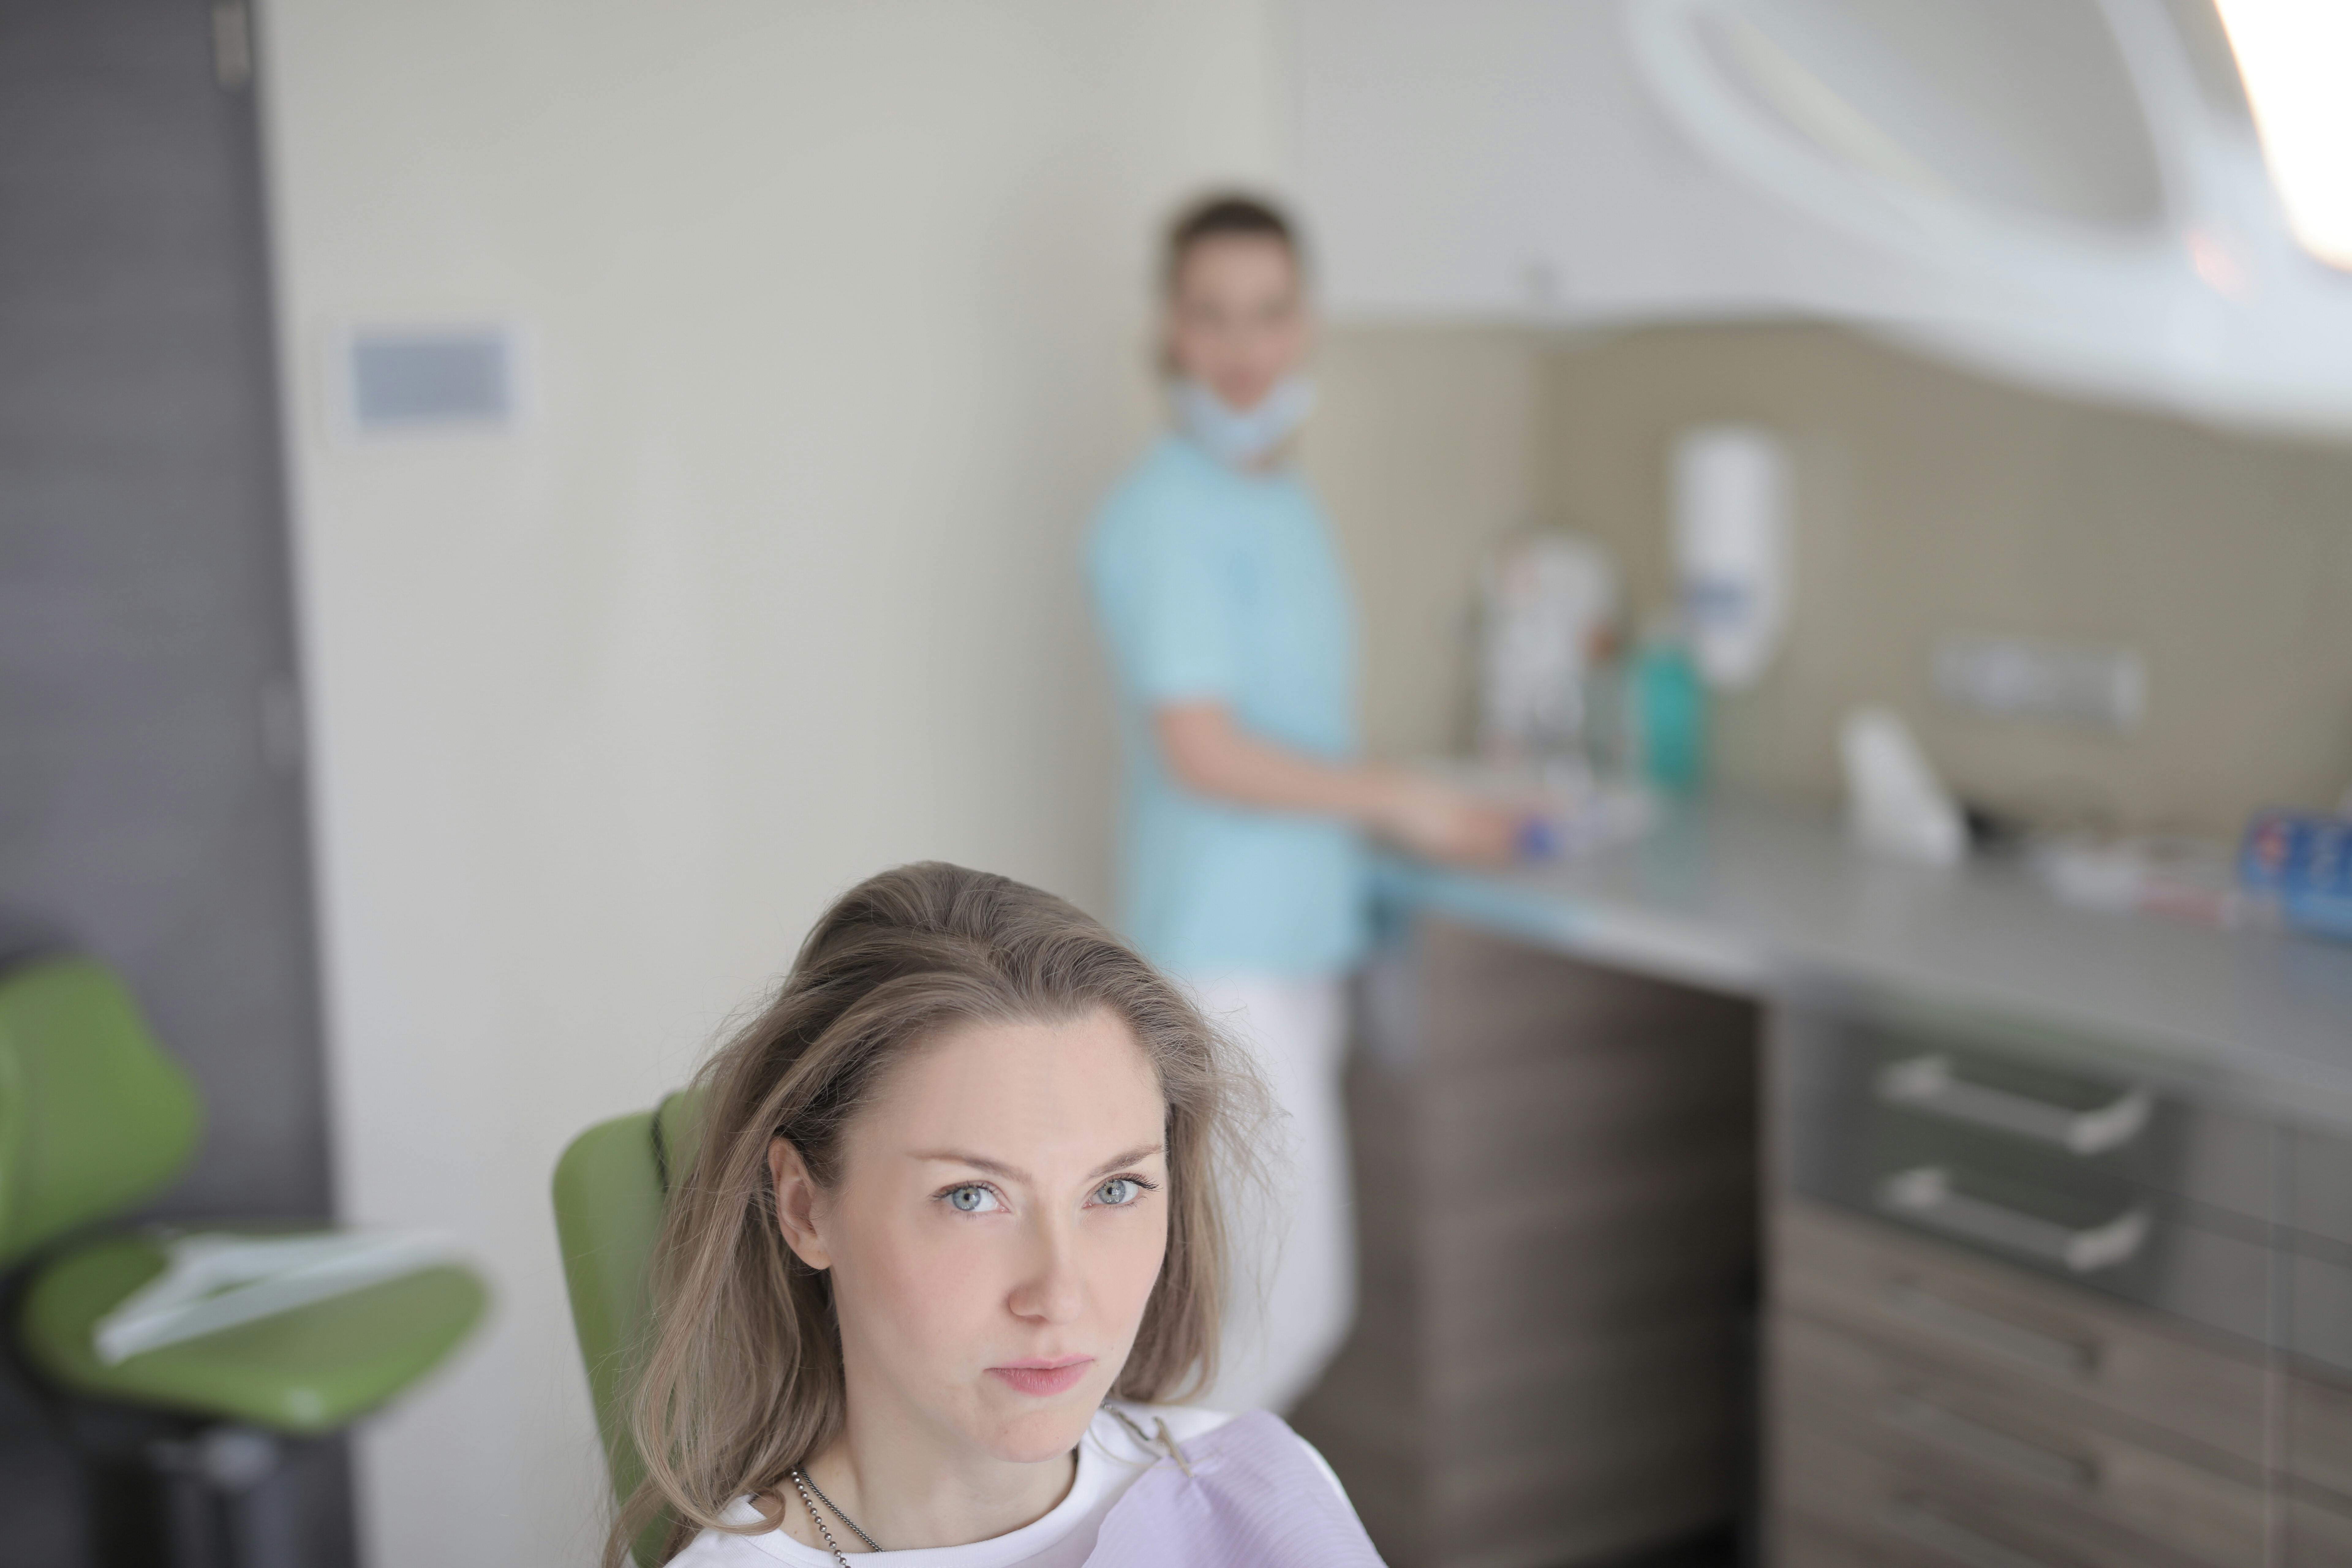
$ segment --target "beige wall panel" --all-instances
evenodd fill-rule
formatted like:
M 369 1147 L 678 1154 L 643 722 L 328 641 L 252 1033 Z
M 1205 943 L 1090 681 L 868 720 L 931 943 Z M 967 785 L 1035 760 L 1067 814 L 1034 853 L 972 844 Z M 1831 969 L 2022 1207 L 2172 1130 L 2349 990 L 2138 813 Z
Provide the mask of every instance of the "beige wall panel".
M 1561 344 L 1551 359 L 1541 510 L 1601 535 L 1615 548 L 1646 606 L 1667 595 L 1664 460 L 1674 433 L 1697 421 L 1753 420 L 1782 430 L 1796 454 L 1796 612 L 1790 642 L 1759 689 L 1723 704 L 1718 734 L 1724 777 L 1822 797 L 1836 791 L 1834 728 L 1852 703 L 1891 702 L 1912 721 L 1939 768 L 1963 791 L 2041 810 L 2231 835 L 2257 804 L 2326 805 L 2352 776 L 2352 450 L 2288 443 L 2057 400 L 1944 368 L 1836 328 L 1785 325 L 1657 329 Z M 2150 714 L 2139 731 L 2122 737 L 1971 717 L 1938 704 L 1928 689 L 1928 651 L 1937 636 L 1962 630 L 2137 647 L 2149 668 Z
M 1481 553 L 1498 536 L 1535 521 L 1546 344 L 1533 334 L 1504 329 L 1348 329 L 1328 334 L 1318 374 L 1322 404 L 1304 447 L 1307 466 L 1331 514 L 1360 595 L 1363 619 L 1366 735 L 1376 753 L 1422 755 L 1461 750 L 1470 739 L 1471 667 L 1468 616 Z

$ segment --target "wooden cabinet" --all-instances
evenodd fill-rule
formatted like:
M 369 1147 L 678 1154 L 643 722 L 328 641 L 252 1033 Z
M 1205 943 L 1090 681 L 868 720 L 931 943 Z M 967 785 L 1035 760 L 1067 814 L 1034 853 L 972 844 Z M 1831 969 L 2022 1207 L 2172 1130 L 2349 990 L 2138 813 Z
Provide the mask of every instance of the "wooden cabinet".
M 1541 1568 L 1608 1559 L 1727 1524 L 1744 1505 L 1751 1460 L 1757 1188 L 1757 1015 L 1748 1003 L 1601 969 L 1431 920 L 1397 959 L 1408 995 L 1379 1021 L 1391 1044 L 1360 1062 L 1350 1089 L 1364 1289 L 1355 1336 L 1293 1419 L 1336 1467 L 1389 1563 Z
M 2306 1376 L 2291 1376 L 2284 1383 L 2286 1469 L 2296 1480 L 2345 1500 L 2344 1507 L 2352 1511 L 2352 1389 Z
M 1771 1444 L 1776 1513 L 1770 1562 L 1778 1568 L 1841 1568 L 1864 1563 L 1883 1568 L 2189 1568 L 2196 1561 L 2127 1532 L 2117 1532 L 2044 1496 L 1969 1467 L 1927 1465 L 1875 1446 L 1853 1429 L 1781 1409 L 1776 1413 Z
M 2288 1496 L 2283 1521 L 2284 1541 L 2283 1561 L 2290 1568 L 2352 1568 L 2352 1386 L 2302 1374 L 2288 1374 L 2281 1383 L 2284 1407 L 2284 1454 Z
M 2039 1284 L 2003 1279 L 1984 1266 L 1949 1258 L 1797 1204 L 1776 1216 L 1775 1301 L 1770 1368 L 1779 1430 L 1798 1439 L 1776 1462 L 1783 1513 L 1821 1529 L 1854 1531 L 1858 1506 L 1898 1535 L 1937 1535 L 1929 1516 L 1964 1521 L 1990 1513 L 2090 1561 L 2199 1563 L 2220 1568 L 2263 1568 L 2269 1527 L 2263 1461 L 2264 1370 Z
M 2135 1076 L 2127 1052 L 2071 1052 L 2047 1030 L 2019 1045 L 1977 1020 L 1914 1010 L 1810 1018 L 1793 1002 L 1774 1012 L 1768 1106 L 1758 1006 L 1424 918 L 1378 967 L 1350 1089 L 1363 1298 L 1354 1335 L 1293 1421 L 1328 1457 L 1394 1568 L 1547 1568 L 1611 1562 L 1754 1520 L 1776 1568 L 2352 1568 L 2352 1220 L 2336 1173 L 2352 1161 L 2337 1136 L 2219 1107 L 2169 1079 Z
M 2016 1389 L 2030 1401 L 2079 1408 L 2086 1418 L 2115 1429 L 2152 1428 L 2225 1466 L 2259 1463 L 2267 1443 L 2266 1374 L 2259 1360 L 2231 1354 L 2147 1319 L 1801 1201 L 1779 1207 L 1772 1220 L 1772 1294 L 1781 1314 L 1865 1340 L 1912 1363 L 1949 1375 Z
M 2208 1568 L 2352 1568 L 2352 1377 L 2336 1300 L 2347 1250 L 2330 1229 L 2345 1196 L 2308 1177 L 2333 1157 L 2333 1136 L 2222 1110 L 2094 1054 L 1988 1035 L 1963 1043 L 1924 1024 L 1783 1014 L 1774 1026 L 1772 1203 L 1769 1222 L 1769 1525 L 1779 1568 L 1824 1568 L 1854 1561 L 1966 1568 L 2143 1564 Z
M 2285 1568 L 2352 1568 L 2352 1514 L 2331 1504 L 2317 1503 L 2299 1495 L 2286 1498 L 2282 1512 L 2282 1548 L 2280 1561 Z

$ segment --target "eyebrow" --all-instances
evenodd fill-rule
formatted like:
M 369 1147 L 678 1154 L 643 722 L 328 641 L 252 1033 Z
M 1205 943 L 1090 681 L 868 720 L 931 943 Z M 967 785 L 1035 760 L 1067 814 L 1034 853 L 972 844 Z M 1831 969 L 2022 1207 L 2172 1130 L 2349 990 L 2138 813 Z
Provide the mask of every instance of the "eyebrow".
M 961 1163 L 1011 1182 L 1025 1184 L 1034 1184 L 1034 1178 L 1018 1168 L 991 1158 L 963 1151 L 944 1150 L 916 1152 L 909 1157 L 919 1161 Z M 1150 1156 L 1164 1153 L 1164 1145 L 1155 1142 L 1123 1152 L 1106 1162 L 1089 1174 L 1089 1180 L 1107 1175 L 1124 1166 L 1134 1164 Z

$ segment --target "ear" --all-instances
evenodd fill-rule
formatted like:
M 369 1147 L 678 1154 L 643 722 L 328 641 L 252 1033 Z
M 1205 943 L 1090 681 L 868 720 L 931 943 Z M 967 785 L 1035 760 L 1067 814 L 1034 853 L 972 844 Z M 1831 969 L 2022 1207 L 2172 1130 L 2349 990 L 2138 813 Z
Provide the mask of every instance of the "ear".
M 795 1146 L 783 1137 L 775 1137 L 769 1145 L 768 1161 L 780 1233 L 792 1251 L 809 1267 L 821 1270 L 830 1268 L 830 1255 L 818 1231 L 814 1215 L 820 1190 Z

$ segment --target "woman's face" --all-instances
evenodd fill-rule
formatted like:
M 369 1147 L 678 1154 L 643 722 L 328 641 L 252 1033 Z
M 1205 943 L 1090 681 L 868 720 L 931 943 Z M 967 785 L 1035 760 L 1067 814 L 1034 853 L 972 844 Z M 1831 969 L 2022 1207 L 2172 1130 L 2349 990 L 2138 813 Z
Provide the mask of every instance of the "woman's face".
M 890 1070 L 876 1101 L 845 1131 L 840 1169 L 831 1188 L 816 1190 L 794 1176 L 799 1161 L 781 1140 L 771 1150 L 785 1238 L 807 1263 L 832 1270 L 853 1420 L 910 1419 L 1003 1461 L 1039 1462 L 1070 1451 L 1124 1363 L 1165 1254 L 1169 1215 L 1162 1096 L 1148 1060 L 1124 1024 L 1106 1010 L 1066 1024 L 973 1025 L 918 1049 Z
M 1287 244 L 1264 235 L 1215 236 L 1192 244 L 1177 273 L 1169 309 L 1168 341 L 1171 360 L 1179 374 L 1206 385 L 1230 408 L 1241 413 L 1255 406 L 1276 383 L 1300 366 L 1307 352 L 1310 331 L 1295 256 Z

